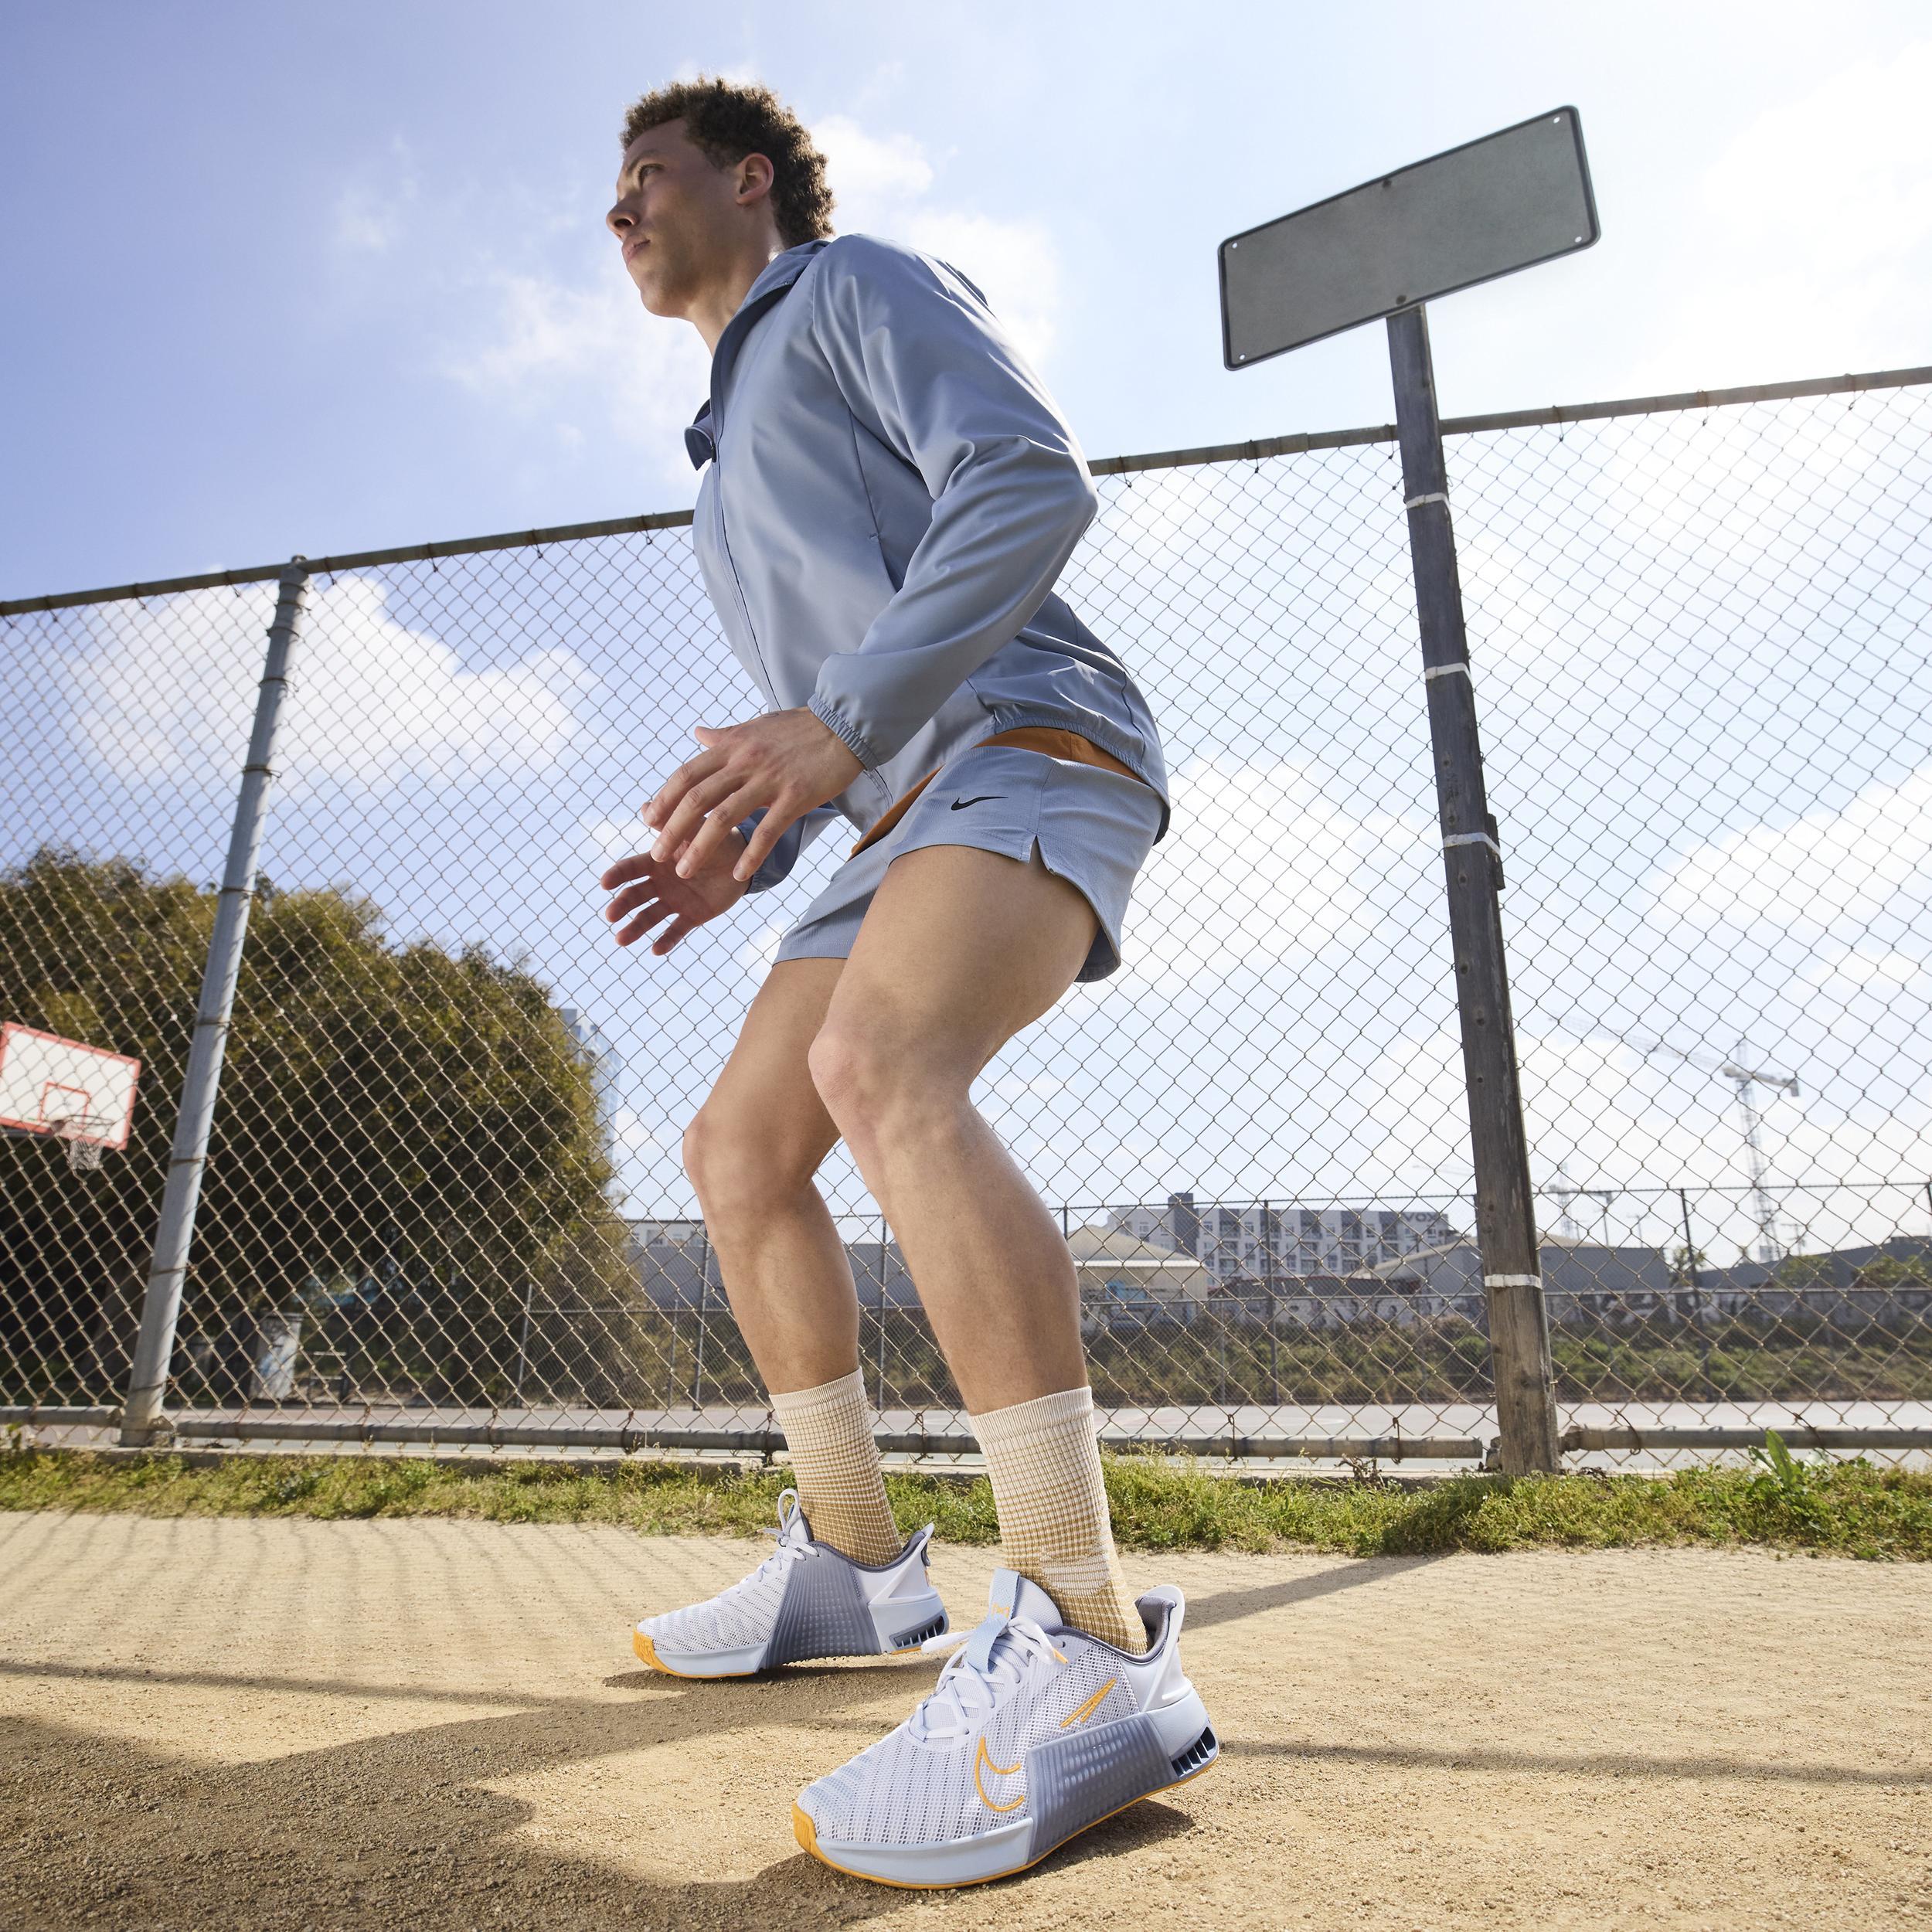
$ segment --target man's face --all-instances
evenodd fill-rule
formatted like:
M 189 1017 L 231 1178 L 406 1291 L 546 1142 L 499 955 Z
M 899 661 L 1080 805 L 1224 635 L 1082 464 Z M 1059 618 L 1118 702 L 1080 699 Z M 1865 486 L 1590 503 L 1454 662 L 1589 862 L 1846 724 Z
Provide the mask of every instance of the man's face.
M 605 220 L 621 247 L 626 267 L 649 312 L 663 317 L 684 317 L 693 298 L 712 281 L 743 216 L 737 202 L 738 175 L 744 164 L 719 168 L 686 138 L 682 119 L 645 130 L 625 149 L 617 183 L 617 198 Z

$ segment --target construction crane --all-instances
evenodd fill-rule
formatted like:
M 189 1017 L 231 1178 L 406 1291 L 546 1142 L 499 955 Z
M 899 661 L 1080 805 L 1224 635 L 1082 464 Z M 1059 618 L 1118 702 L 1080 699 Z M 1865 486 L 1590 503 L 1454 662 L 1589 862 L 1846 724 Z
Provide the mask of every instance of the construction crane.
M 1730 1079 L 1734 1083 L 1744 1129 L 1750 1187 L 1760 1238 L 1757 1260 L 1768 1267 L 1783 1259 L 1785 1252 L 1768 1185 L 1768 1162 L 1762 1145 L 1761 1113 L 1752 1090 L 1755 1086 L 1787 1091 L 1795 1097 L 1800 1092 L 1798 1079 L 1751 1068 L 1744 1063 L 1745 1047 L 1740 1041 L 1735 1058 L 1713 1064 L 1702 1057 L 1660 1042 L 1647 1045 L 1634 1039 L 1623 1041 L 1647 1056 L 1661 1054 L 1674 1057 L 1702 1071 Z
M 1619 1189 L 1585 1188 L 1571 1182 L 1562 1163 L 1558 1164 L 1556 1180 L 1544 1190 L 1562 1202 L 1558 1233 L 1572 1239 L 1579 1238 L 1581 1232 L 1573 1210 L 1574 1200 L 1581 1197 L 1597 1202 L 1607 1215 L 1608 1206 L 1617 1197 Z

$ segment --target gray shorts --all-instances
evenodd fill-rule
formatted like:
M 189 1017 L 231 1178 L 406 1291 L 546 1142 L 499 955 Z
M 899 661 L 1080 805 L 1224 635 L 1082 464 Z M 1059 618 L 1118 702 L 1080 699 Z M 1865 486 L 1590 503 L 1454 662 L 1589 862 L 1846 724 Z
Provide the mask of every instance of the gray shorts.
M 1036 842 L 1046 869 L 1077 886 L 1098 915 L 1100 928 L 1076 982 L 1104 979 L 1120 964 L 1121 926 L 1135 876 L 1152 847 L 1162 805 L 1152 787 L 1105 767 L 1077 763 L 1019 747 L 969 747 L 937 772 L 888 835 L 841 866 L 782 939 L 774 959 L 849 957 L 866 912 L 890 861 L 904 852 L 930 845 L 959 845 L 1002 853 L 1026 864 Z

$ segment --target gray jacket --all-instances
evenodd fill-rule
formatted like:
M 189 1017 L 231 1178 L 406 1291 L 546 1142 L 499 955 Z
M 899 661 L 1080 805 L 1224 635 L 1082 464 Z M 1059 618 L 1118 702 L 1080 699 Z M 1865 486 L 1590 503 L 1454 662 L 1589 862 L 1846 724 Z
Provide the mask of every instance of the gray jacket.
M 865 767 L 847 790 L 789 827 L 750 883 L 757 891 L 783 880 L 812 837 L 838 818 L 867 832 L 913 783 L 972 743 L 1025 724 L 1076 731 L 1121 760 L 1162 796 L 1159 838 L 1168 828 L 1168 783 L 1158 736 L 1143 696 L 1111 650 L 1086 628 L 1051 589 L 1098 506 L 1094 485 L 1074 435 L 969 280 L 946 264 L 887 240 L 849 233 L 801 243 L 770 260 L 719 339 L 708 400 L 685 436 L 694 466 L 705 467 L 692 523 L 696 555 L 727 641 L 771 709 L 809 709 L 849 747 Z M 740 824 L 748 838 L 763 810 Z

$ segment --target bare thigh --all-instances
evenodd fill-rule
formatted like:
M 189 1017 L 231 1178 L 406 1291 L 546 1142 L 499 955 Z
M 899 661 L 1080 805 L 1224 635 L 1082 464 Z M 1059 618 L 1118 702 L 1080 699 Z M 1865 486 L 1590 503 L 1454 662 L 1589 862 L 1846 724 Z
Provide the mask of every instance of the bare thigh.
M 1008 1040 L 1053 1006 L 1074 981 L 1098 929 L 1096 915 L 1078 888 L 1049 872 L 1036 851 L 1026 862 L 967 845 L 929 845 L 900 855 L 888 866 L 828 1003 L 828 1036 L 842 1042 L 841 1059 L 860 1053 L 877 1073 L 895 1073 L 917 1086 L 949 1079 L 961 1094 Z
M 1007 1039 L 1048 1010 L 1073 983 L 1094 941 L 1098 920 L 1082 893 L 1032 855 L 1027 862 L 976 848 L 934 845 L 900 855 L 890 863 L 864 920 L 811 1052 L 813 1074 L 867 1184 L 894 1232 L 966 1406 L 975 1414 L 1083 1385 L 1075 1267 L 1059 1224 L 969 1098 L 973 1080 Z
M 708 1192 L 707 1213 L 728 1205 L 726 1197 L 746 1193 L 752 1202 L 769 1199 L 774 1183 L 800 1185 L 809 1181 L 840 1136 L 818 1092 L 808 1065 L 808 1051 L 821 1026 L 846 961 L 841 959 L 811 957 L 781 961 L 771 968 L 752 1002 L 726 1063 L 686 1135 L 686 1165 L 702 1194 Z

